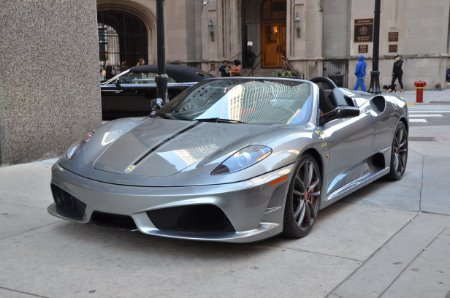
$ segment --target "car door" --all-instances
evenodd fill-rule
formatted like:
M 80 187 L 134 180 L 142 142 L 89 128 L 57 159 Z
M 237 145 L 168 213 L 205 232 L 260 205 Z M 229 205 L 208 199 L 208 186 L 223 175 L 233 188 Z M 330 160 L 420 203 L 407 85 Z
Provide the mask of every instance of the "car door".
M 151 99 L 156 98 L 156 86 L 155 79 L 156 73 L 151 72 L 139 73 L 129 72 L 117 79 L 117 80 L 101 86 L 102 98 L 102 112 L 104 121 L 122 117 L 143 116 L 148 115 L 151 111 Z
M 322 133 L 327 145 L 329 157 L 329 169 L 325 183 L 327 184 L 327 196 L 347 184 L 359 178 L 363 175 L 366 168 L 366 161 L 372 154 L 373 139 L 374 131 L 372 115 L 362 110 L 359 116 L 333 120 L 320 127 Z
M 118 117 L 137 116 L 144 114 L 148 114 L 150 111 L 150 100 L 146 98 L 145 94 L 147 91 L 141 86 L 134 84 L 121 84 L 119 87 L 114 84 L 110 84 L 110 85 L 102 87 L 101 93 L 102 97 L 102 111 L 104 118 Z M 155 86 L 150 88 L 155 89 Z

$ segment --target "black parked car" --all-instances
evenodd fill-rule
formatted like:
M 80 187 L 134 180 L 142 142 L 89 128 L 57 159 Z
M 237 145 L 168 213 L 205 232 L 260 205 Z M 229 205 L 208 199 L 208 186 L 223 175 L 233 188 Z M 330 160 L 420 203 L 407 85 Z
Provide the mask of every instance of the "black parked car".
M 151 110 L 151 100 L 156 97 L 156 87 L 155 78 L 157 74 L 157 65 L 145 65 L 132 67 L 109 80 L 101 84 L 102 110 L 103 120 L 110 120 L 123 117 L 145 116 L 150 114 Z M 204 79 L 213 76 L 196 68 L 187 66 L 180 65 L 166 64 L 166 72 L 168 76 L 168 97 L 171 99 L 189 87 Z

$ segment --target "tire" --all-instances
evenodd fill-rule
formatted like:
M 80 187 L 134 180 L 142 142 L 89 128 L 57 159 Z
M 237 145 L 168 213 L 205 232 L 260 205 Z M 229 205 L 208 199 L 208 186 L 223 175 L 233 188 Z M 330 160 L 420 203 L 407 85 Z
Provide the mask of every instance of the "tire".
M 408 133 L 405 125 L 403 122 L 399 122 L 395 132 L 392 144 L 391 158 L 390 165 L 390 172 L 386 175 L 386 179 L 391 181 L 395 181 L 399 180 L 403 177 L 406 167 L 408 155 Z
M 317 219 L 319 212 L 320 200 L 321 196 L 322 178 L 317 162 L 313 156 L 309 154 L 302 155 L 297 164 L 294 174 L 290 183 L 288 194 L 286 199 L 284 215 L 284 227 L 282 235 L 291 238 L 300 238 L 305 236 L 309 233 Z

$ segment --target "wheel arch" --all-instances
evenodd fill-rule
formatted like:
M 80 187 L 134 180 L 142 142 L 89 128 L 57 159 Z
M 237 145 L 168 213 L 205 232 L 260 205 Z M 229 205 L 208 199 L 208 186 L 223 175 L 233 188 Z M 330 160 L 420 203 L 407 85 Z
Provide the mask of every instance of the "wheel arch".
M 405 126 L 408 133 L 409 133 L 409 125 L 408 121 L 405 117 L 401 117 L 400 120 Z
M 322 176 L 322 180 L 323 178 L 323 161 L 319 153 L 316 149 L 312 148 L 308 148 L 310 149 L 305 150 L 301 155 L 309 154 L 315 159 L 318 164 L 320 172 Z

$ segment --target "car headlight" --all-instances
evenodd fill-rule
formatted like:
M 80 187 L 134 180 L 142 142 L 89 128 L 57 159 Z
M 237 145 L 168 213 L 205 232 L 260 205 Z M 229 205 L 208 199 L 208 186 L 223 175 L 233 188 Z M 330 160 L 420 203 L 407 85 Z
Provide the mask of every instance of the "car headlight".
M 66 153 L 66 157 L 71 160 L 77 156 L 85 144 L 87 144 L 90 140 L 93 137 L 94 133 L 93 131 L 88 131 L 82 139 L 74 144 L 68 149 Z
M 258 145 L 253 145 L 244 148 L 238 151 L 228 158 L 212 171 L 210 175 L 216 175 L 233 173 L 242 170 L 251 166 L 259 162 L 267 157 L 272 153 L 272 149 L 266 146 Z

